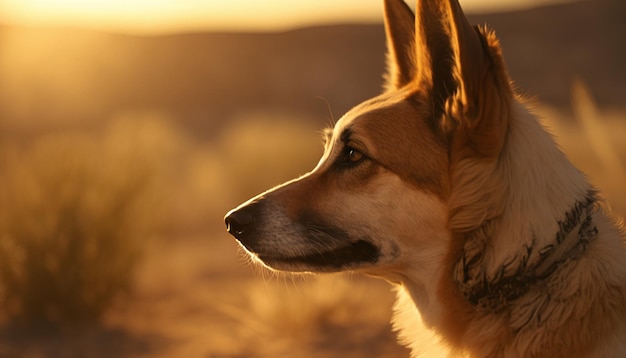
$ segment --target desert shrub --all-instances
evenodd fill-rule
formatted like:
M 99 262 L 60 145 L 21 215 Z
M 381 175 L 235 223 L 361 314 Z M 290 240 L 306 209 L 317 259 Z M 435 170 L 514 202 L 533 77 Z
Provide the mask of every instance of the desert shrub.
M 0 146 L 0 302 L 3 315 L 14 321 L 62 323 L 97 320 L 116 298 L 128 291 L 133 271 L 154 212 L 154 180 L 158 166 L 147 146 L 152 130 L 139 131 L 123 125 L 114 125 L 104 134 L 65 133 L 45 135 L 29 141 L 4 141 Z

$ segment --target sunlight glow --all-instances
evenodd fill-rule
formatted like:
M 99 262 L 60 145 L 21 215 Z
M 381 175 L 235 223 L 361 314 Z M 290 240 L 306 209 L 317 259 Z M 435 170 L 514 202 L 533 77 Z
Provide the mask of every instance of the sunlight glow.
M 115 31 L 147 33 L 161 32 L 222 29 L 227 30 L 270 30 L 290 28 L 311 24 L 345 22 L 371 22 L 380 21 L 382 17 L 382 0 L 344 0 L 340 1 L 332 0 L 299 1 L 287 0 L 93 0 L 0 0 L 0 23 L 18 24 L 32 26 L 63 26 L 97 28 Z M 571 1 L 569 0 L 510 0 L 505 2 L 490 0 L 463 0 L 462 4 L 467 12 L 503 10 L 531 6 L 541 3 Z

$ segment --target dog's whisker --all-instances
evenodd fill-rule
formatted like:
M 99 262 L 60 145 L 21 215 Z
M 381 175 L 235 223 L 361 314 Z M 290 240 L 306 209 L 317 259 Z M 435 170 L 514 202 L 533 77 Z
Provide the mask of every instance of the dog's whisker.
M 322 96 L 316 96 L 317 99 L 322 101 L 326 104 L 329 116 L 328 118 L 327 116 L 328 124 L 329 129 L 333 127 L 337 124 L 336 123 L 331 106 L 330 101 L 326 98 Z

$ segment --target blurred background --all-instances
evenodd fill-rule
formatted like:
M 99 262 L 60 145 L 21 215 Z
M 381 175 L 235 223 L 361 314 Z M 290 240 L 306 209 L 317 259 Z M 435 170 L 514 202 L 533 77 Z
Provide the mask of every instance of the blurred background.
M 397 345 L 389 323 L 394 296 L 388 283 L 350 274 L 309 277 L 276 275 L 251 265 L 225 230 L 222 217 L 230 209 L 259 192 L 312 169 L 322 152 L 320 131 L 356 103 L 380 93 L 385 56 L 382 1 L 318 1 L 96 0 L 0 0 L 0 357 L 408 357 L 408 352 Z M 489 24 L 499 35 L 511 76 L 523 94 L 536 100 L 535 108 L 575 164 L 589 175 L 619 216 L 626 214 L 626 44 L 626 3 L 620 0 L 546 1 L 461 0 L 472 22 Z

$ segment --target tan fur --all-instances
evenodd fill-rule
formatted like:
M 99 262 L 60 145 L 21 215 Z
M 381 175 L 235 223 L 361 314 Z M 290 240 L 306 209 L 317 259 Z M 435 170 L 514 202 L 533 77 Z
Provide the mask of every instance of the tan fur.
M 403 0 L 387 0 L 384 8 L 389 49 L 387 83 L 384 93 L 359 105 L 344 115 L 329 134 L 323 158 L 310 173 L 251 199 L 226 215 L 227 228 L 254 257 L 273 270 L 323 272 L 350 270 L 381 277 L 397 285 L 398 295 L 394 325 L 401 341 L 412 349 L 412 356 L 507 357 L 626 357 L 626 253 L 623 231 L 607 213 L 586 178 L 566 158 L 536 118 L 514 94 L 495 34 L 488 29 L 469 26 L 456 0 L 418 0 L 415 16 Z

